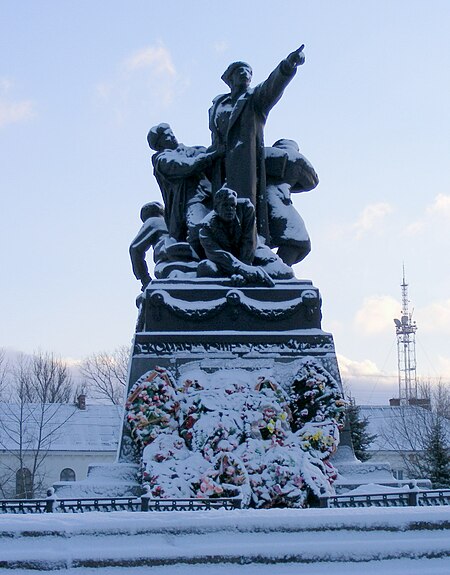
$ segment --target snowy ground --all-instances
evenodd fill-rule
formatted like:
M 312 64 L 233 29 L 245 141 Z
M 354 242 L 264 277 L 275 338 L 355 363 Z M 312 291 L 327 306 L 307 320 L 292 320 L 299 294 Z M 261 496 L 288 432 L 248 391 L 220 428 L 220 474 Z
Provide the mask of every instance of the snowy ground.
M 132 513 L 127 512 L 14 516 L 0 514 L 0 564 L 9 560 L 8 569 L 0 568 L 0 575 L 44 572 L 76 574 L 159 575 L 225 575 L 324 575 L 337 574 L 354 575 L 450 575 L 450 507 L 429 508 L 371 508 L 367 509 L 247 510 L 194 512 Z M 36 563 L 37 570 L 23 569 L 25 561 Z M 155 559 L 158 565 L 142 565 L 142 560 L 152 563 Z M 109 561 L 122 566 L 105 565 Z M 209 563 L 204 564 L 206 556 L 210 557 Z M 103 566 L 91 568 L 96 562 Z
M 261 565 L 185 565 L 149 568 L 145 567 L 128 568 L 124 567 L 110 567 L 103 569 L 78 568 L 59 571 L 50 571 L 49 574 L 80 575 L 137 575 L 363 575 L 450 575 L 450 558 L 444 559 L 433 559 L 413 560 L 407 559 L 362 563 L 309 564 Z M 33 575 L 36 571 L 17 569 L 0 569 L 0 575 L 28 575 Z

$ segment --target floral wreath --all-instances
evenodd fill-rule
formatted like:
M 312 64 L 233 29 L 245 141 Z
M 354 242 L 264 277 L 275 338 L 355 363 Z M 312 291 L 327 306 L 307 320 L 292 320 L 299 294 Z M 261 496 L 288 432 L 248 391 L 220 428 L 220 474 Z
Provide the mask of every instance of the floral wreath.
M 131 389 L 126 402 L 126 419 L 131 431 L 131 435 L 135 442 L 142 448 L 152 442 L 161 430 L 173 426 L 176 414 L 179 408 L 179 403 L 176 399 L 173 380 L 168 371 L 156 366 L 155 369 L 143 375 Z

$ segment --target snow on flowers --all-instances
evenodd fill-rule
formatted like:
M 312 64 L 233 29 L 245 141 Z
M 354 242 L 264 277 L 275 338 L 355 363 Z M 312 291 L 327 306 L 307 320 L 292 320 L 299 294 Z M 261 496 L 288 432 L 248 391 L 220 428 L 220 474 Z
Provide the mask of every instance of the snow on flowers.
M 126 418 L 131 435 L 142 454 L 142 481 L 149 485 L 153 497 L 242 497 L 244 507 L 300 507 L 310 504 L 315 497 L 332 493 L 336 472 L 329 460 L 339 441 L 339 427 L 343 421 L 345 405 L 336 382 L 316 359 L 306 358 L 300 361 L 291 381 L 278 381 L 269 370 L 221 369 L 210 373 L 188 365 L 177 381 L 170 372 L 159 367 L 141 377 L 131 389 L 126 404 Z

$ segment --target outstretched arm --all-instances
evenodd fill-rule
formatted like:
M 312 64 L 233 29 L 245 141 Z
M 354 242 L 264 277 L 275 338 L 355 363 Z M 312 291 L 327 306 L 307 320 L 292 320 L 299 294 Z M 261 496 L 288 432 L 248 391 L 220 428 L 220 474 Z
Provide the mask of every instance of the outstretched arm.
M 154 160 L 154 167 L 160 172 L 167 177 L 187 177 L 203 171 L 210 165 L 215 156 L 214 152 L 208 152 L 204 151 L 199 151 L 194 155 L 190 156 L 176 151 L 169 151 L 158 154 Z
M 305 60 L 303 51 L 304 45 L 302 44 L 298 49 L 288 55 L 277 67 L 264 82 L 260 84 L 255 88 L 254 95 L 255 104 L 264 118 L 281 97 L 286 87 L 295 75 L 298 66 L 303 64 Z
M 300 65 L 303 65 L 305 61 L 305 56 L 303 52 L 304 47 L 304 43 L 299 48 L 288 55 L 285 61 L 292 68 L 296 68 Z

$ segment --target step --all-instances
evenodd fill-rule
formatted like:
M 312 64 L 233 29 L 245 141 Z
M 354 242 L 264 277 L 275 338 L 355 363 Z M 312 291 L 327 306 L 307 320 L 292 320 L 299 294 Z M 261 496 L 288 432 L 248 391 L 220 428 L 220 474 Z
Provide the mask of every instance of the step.
M 367 509 L 250 510 L 191 512 L 167 512 L 131 513 L 127 512 L 9 516 L 0 516 L 0 568 L 13 569 L 61 570 L 80 568 L 104 569 L 108 567 L 153 567 L 173 565 L 274 565 L 293 564 L 302 565 L 383 561 L 448 559 L 450 555 L 450 513 L 448 508 L 422 508 L 384 509 L 371 508 Z

